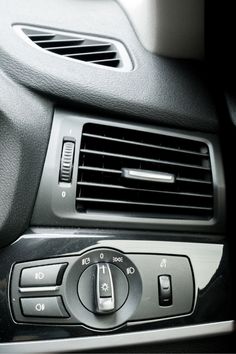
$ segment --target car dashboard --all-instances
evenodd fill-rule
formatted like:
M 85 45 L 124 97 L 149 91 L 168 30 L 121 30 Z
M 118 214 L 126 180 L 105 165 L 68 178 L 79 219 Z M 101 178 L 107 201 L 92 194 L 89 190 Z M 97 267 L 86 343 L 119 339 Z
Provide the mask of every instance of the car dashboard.
M 0 4 L 0 170 L 0 353 L 64 353 L 89 351 L 96 352 L 217 352 L 231 351 L 234 336 L 233 241 L 229 231 L 232 225 L 234 190 L 232 180 L 234 176 L 229 159 L 235 131 L 225 98 L 217 99 L 217 94 L 206 72 L 207 64 L 200 60 L 162 56 L 151 52 L 144 47 L 123 5 L 113 0 L 41 0 L 32 5 L 29 1 L 3 0 Z

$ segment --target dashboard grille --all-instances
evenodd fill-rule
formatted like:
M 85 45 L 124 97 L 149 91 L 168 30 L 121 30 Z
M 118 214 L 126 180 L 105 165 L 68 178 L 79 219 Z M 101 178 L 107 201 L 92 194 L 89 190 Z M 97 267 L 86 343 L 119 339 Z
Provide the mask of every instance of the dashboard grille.
M 122 44 L 117 41 L 82 35 L 70 34 L 65 32 L 61 32 L 42 29 L 38 29 L 27 27 L 20 28 L 23 32 L 34 44 L 47 51 L 70 59 L 78 60 L 98 65 L 120 69 L 126 66 L 128 58 L 127 52 Z M 131 61 L 129 61 L 129 65 L 131 70 Z
M 86 123 L 83 128 L 80 152 L 77 184 L 76 203 L 76 210 L 81 213 L 109 213 L 126 216 L 156 218 L 185 219 L 210 219 L 213 215 L 213 187 L 211 167 L 208 145 L 203 142 L 170 135 L 160 134 L 105 125 Z M 147 171 L 153 174 L 160 174 L 174 176 L 174 183 L 166 183 L 162 181 L 126 178 L 123 174 L 123 170 L 140 172 Z

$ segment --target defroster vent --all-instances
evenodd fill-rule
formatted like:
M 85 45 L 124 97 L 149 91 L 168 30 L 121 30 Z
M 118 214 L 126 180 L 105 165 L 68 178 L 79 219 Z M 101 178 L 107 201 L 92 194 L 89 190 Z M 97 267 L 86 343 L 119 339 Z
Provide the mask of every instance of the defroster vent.
M 29 39 L 31 43 L 52 54 L 60 55 L 66 58 L 112 68 L 127 71 L 132 70 L 132 63 L 128 54 L 128 53 L 123 44 L 116 40 L 94 36 L 90 36 L 82 34 L 71 33 L 67 32 L 28 26 L 21 26 L 17 25 L 16 28 L 19 33 L 23 34 L 25 38 Z
M 92 123 L 86 123 L 83 128 L 80 152 L 77 184 L 76 205 L 77 211 L 81 213 L 101 213 L 135 217 L 181 219 L 202 219 L 207 220 L 213 217 L 213 187 L 211 165 L 208 145 L 203 142 L 175 136 L 148 132 Z

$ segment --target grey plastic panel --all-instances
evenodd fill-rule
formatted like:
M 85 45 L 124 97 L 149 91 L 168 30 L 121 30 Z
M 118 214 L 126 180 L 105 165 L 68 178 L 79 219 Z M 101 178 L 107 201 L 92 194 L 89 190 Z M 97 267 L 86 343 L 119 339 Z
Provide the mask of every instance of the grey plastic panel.
M 113 227 L 155 229 L 185 230 L 222 233 L 224 230 L 225 208 L 225 191 L 223 170 L 218 142 L 215 136 L 207 134 L 186 133 L 181 131 L 166 130 L 143 125 L 131 125 L 120 123 L 107 119 L 97 119 L 87 116 L 56 109 L 55 113 L 49 145 L 43 173 L 32 219 L 32 225 L 45 226 L 78 226 L 101 227 Z M 83 125 L 88 122 L 101 123 L 121 127 L 156 133 L 163 133 L 167 135 L 176 136 L 204 142 L 208 144 L 210 153 L 215 196 L 214 201 L 214 217 L 210 220 L 182 220 L 132 217 L 117 215 L 97 213 L 80 213 L 76 211 L 75 206 L 76 187 L 80 144 Z M 72 180 L 71 184 L 58 183 L 58 178 L 62 145 L 64 137 L 72 137 L 75 141 L 75 147 L 74 166 Z
M 167 255 L 162 255 L 158 256 L 152 255 L 130 255 L 129 257 L 134 263 L 139 265 L 140 274 L 143 281 L 143 287 L 142 298 L 138 308 L 131 320 L 135 321 L 160 317 L 168 317 L 186 314 L 192 312 L 194 301 L 194 289 L 192 272 L 189 261 L 186 257 L 175 257 Z M 171 276 L 173 302 L 171 306 L 159 306 L 159 297 L 158 284 L 157 280 L 158 276 L 166 274 Z

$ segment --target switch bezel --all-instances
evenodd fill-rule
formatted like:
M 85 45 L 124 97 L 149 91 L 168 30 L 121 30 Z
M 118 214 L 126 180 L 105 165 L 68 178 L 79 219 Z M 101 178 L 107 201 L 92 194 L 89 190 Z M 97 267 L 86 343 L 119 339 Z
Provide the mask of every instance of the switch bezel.
M 41 260 L 16 264 L 13 269 L 11 280 L 11 300 L 14 319 L 18 322 L 49 324 L 82 324 L 93 330 L 112 330 L 124 324 L 141 321 L 153 320 L 189 315 L 192 313 L 195 300 L 195 288 L 191 265 L 188 257 L 180 255 L 142 254 L 123 253 L 114 249 L 104 248 L 95 248 L 91 250 L 74 256 L 62 257 L 56 258 L 62 263 L 68 263 L 61 285 L 56 287 L 35 287 L 30 289 L 26 289 L 19 288 L 19 279 L 22 269 L 32 266 L 55 264 L 55 259 Z M 78 292 L 78 286 L 80 277 L 83 273 L 91 264 L 104 263 L 104 262 L 112 264 L 118 267 L 126 274 L 129 284 L 129 293 L 127 299 L 122 307 L 114 313 L 103 315 L 93 313 L 83 306 L 80 300 Z M 27 297 L 50 296 L 61 296 L 66 310 L 70 316 L 69 318 L 53 318 L 33 317 L 29 318 L 24 316 L 20 309 L 19 302 L 21 297 Z M 184 299 L 184 294 L 175 295 L 175 301 L 172 306 L 164 308 L 158 305 L 158 289 L 156 280 L 158 275 L 163 274 L 161 263 L 164 256 L 171 267 L 168 271 L 171 275 L 176 274 L 185 274 L 184 278 L 186 278 L 183 284 L 187 298 Z M 177 280 L 174 287 L 180 289 Z M 185 269 L 184 273 L 181 271 Z M 188 289 L 186 292 L 186 285 Z

